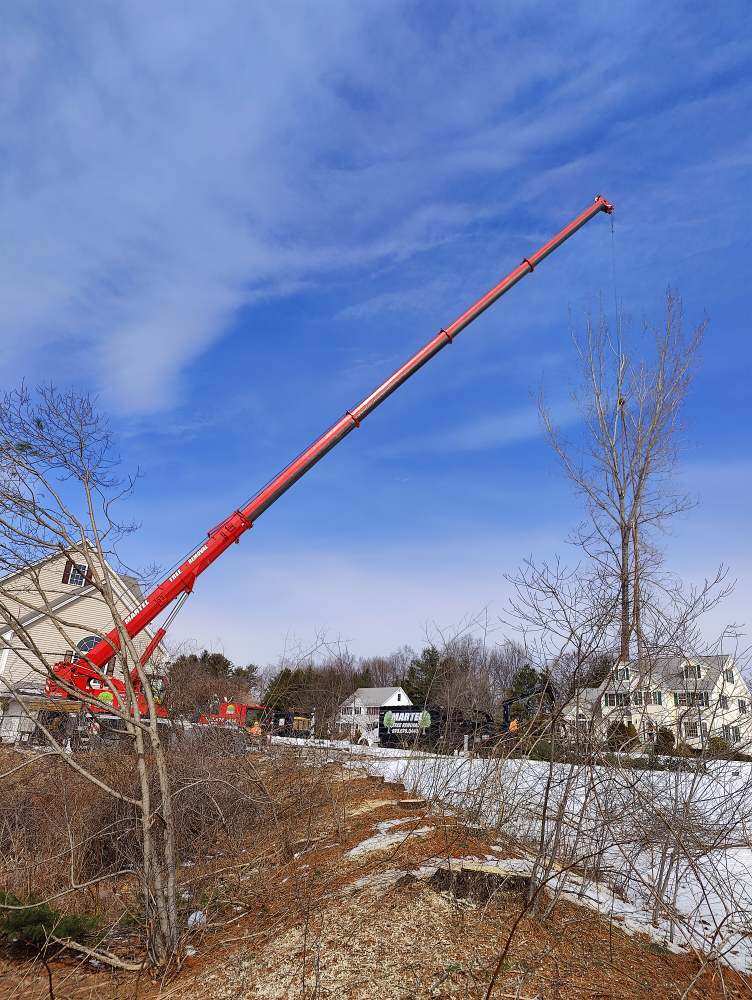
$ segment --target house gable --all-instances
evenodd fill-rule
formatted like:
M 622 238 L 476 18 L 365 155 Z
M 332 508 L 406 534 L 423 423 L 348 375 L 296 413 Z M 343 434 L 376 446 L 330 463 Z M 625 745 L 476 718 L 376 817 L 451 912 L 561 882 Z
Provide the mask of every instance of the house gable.
M 63 659 L 81 640 L 105 634 L 113 628 L 114 623 L 107 604 L 94 586 L 86 583 L 85 575 L 71 573 L 71 560 L 63 554 L 46 559 L 22 572 L 12 574 L 1 582 L 6 593 L 0 599 L 3 614 L 0 623 L 0 681 L 5 689 L 18 686 L 41 687 L 45 681 L 42 671 L 32 665 L 35 659 L 15 633 L 19 622 L 42 653 L 48 667 Z M 111 566 L 105 563 L 120 613 L 124 618 L 135 609 L 140 599 L 140 591 L 136 582 L 130 578 L 121 579 Z M 135 649 L 142 654 L 154 634 L 145 629 L 134 641 Z M 166 650 L 159 646 L 154 661 L 166 661 Z M 63 631 L 71 641 L 66 642 Z

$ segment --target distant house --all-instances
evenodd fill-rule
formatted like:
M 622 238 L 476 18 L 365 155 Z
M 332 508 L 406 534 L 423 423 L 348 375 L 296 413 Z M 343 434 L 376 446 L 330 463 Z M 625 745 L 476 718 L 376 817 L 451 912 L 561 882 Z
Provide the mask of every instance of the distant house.
M 38 648 L 47 667 L 64 660 L 75 660 L 91 649 L 114 624 L 109 608 L 93 583 L 87 567 L 79 557 L 62 554 L 39 562 L 0 580 L 0 742 L 10 742 L 35 728 L 31 715 L 49 709 L 49 699 L 45 699 L 43 665 L 29 662 L 31 655 L 18 638 L 18 630 L 23 627 Z M 106 566 L 119 612 L 125 619 L 144 599 L 137 580 Z M 167 652 L 160 643 L 151 658 L 150 671 L 158 674 L 167 661 Z M 142 654 L 154 634 L 146 630 L 133 640 L 136 650 Z M 57 623 L 62 622 L 71 644 L 66 644 Z M 114 672 L 114 660 L 106 672 Z
M 619 662 L 598 687 L 579 689 L 566 706 L 563 714 L 566 731 L 571 735 L 595 732 L 605 736 L 613 723 L 632 724 L 642 743 L 654 742 L 659 728 L 669 728 L 677 744 L 683 742 L 697 749 L 702 748 L 711 737 L 721 737 L 732 745 L 749 745 L 752 738 L 752 705 L 749 688 L 730 655 L 720 654 L 694 657 L 666 656 L 650 661 Z
M 351 736 L 360 736 L 372 743 L 378 741 L 379 710 L 383 707 L 411 706 L 412 702 L 403 688 L 398 687 L 369 687 L 359 688 L 340 705 L 337 720 L 340 727 L 348 730 Z

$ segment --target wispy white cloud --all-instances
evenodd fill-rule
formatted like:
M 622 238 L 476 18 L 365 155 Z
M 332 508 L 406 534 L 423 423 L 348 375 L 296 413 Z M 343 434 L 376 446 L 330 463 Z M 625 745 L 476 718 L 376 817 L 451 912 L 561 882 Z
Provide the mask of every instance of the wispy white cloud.
M 500 531 L 494 535 L 475 536 L 469 533 L 432 545 L 379 543 L 370 547 L 326 548 L 307 547 L 271 553 L 263 544 L 247 554 L 252 570 L 240 555 L 214 572 L 212 587 L 203 588 L 200 599 L 189 601 L 174 628 L 173 641 L 196 641 L 220 643 L 236 661 L 275 662 L 292 628 L 305 641 L 324 631 L 330 639 L 343 639 L 358 655 L 390 651 L 408 642 L 418 648 L 437 627 L 448 631 L 487 608 L 490 625 L 497 628 L 510 590 L 502 573 L 513 570 L 534 545 L 543 550 L 554 541 L 543 535 L 524 539 Z
M 601 154 L 588 136 L 594 117 L 617 129 L 626 96 L 659 94 L 666 78 L 656 71 L 639 80 L 630 62 L 647 39 L 656 42 L 650 18 L 627 17 L 616 5 L 594 18 L 546 15 L 533 25 L 528 5 L 510 5 L 499 21 L 482 5 L 468 5 L 445 18 L 416 18 L 400 7 L 332 0 L 324 9 L 288 0 L 269 7 L 222 0 L 204 5 L 136 2 L 50 9 L 13 1 L 4 7 L 5 27 L 0 45 L 4 84 L 0 106 L 3 158 L 0 202 L 8 252 L 0 281 L 3 304 L 1 368 L 7 378 L 32 370 L 41 357 L 46 374 L 95 380 L 112 403 L 132 412 L 164 409 L 179 399 L 185 369 L 230 328 L 239 309 L 263 297 L 286 294 L 327 274 L 386 260 L 396 263 L 448 242 L 497 213 L 501 236 L 508 227 L 502 209 L 512 200 L 539 200 L 546 182 L 552 188 L 549 162 L 534 184 L 525 180 L 537 162 L 580 134 L 584 137 L 576 159 L 566 155 L 556 168 L 570 173 L 567 187 L 577 187 Z M 490 199 L 467 198 L 467 178 L 486 173 L 506 182 Z M 352 308 L 354 315 L 409 305 L 399 289 Z M 714 72 L 743 56 L 737 48 L 714 48 Z M 554 198 L 546 190 L 541 219 Z
M 378 453 L 384 457 L 393 458 L 411 454 L 435 455 L 477 452 L 503 448 L 541 437 L 544 431 L 537 406 L 531 405 L 472 419 L 459 425 L 421 435 L 413 435 L 404 437 L 394 444 L 379 449 Z M 578 417 L 574 404 L 564 401 L 551 407 L 555 422 L 560 428 L 574 424 Z

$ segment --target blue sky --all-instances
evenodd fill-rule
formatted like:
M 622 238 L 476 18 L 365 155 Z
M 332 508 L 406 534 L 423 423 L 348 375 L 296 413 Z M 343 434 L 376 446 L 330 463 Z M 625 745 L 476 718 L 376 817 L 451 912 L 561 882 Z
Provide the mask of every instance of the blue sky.
M 244 542 L 208 573 L 176 624 L 175 638 L 223 646 L 236 660 L 272 661 L 294 635 L 305 641 L 320 628 L 364 654 L 420 641 L 428 626 L 448 627 L 487 606 L 492 622 L 505 606 L 504 577 L 527 555 L 567 554 L 564 539 L 580 512 L 541 436 L 532 398 L 542 383 L 562 423 L 574 421 L 566 396 L 576 373 L 567 328 L 615 291 L 635 323 L 658 317 L 668 283 L 682 294 L 688 323 L 710 318 L 701 369 L 689 404 L 682 474 L 701 502 L 666 539 L 671 567 L 696 581 L 725 561 L 739 581 L 735 595 L 708 625 L 749 620 L 752 556 L 747 514 L 752 470 L 750 435 L 750 168 L 752 164 L 752 13 L 747 3 L 518 4 L 466 3 L 132 3 L 5 4 L 2 40 L 0 196 L 4 239 L 0 368 L 4 384 L 45 379 L 95 390 L 118 430 L 125 464 L 144 471 L 132 512 L 144 525 L 125 555 L 169 565 L 414 349 L 601 192 L 617 204 L 613 239 L 608 218 L 597 218 L 432 363 L 262 518 Z

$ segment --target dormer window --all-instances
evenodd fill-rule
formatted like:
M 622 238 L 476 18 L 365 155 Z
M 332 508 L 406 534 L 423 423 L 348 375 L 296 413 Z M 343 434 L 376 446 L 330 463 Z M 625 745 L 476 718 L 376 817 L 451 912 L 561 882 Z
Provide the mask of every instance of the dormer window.
M 630 681 L 630 671 L 628 667 L 617 667 L 612 670 L 612 679 L 615 681 Z
M 701 669 L 699 665 L 693 665 L 689 664 L 684 666 L 683 675 L 685 680 L 697 680 L 701 679 Z
M 67 560 L 65 566 L 62 579 L 63 584 L 67 584 L 78 587 L 83 586 L 90 581 L 90 573 L 86 564 L 75 564 L 71 560 Z

